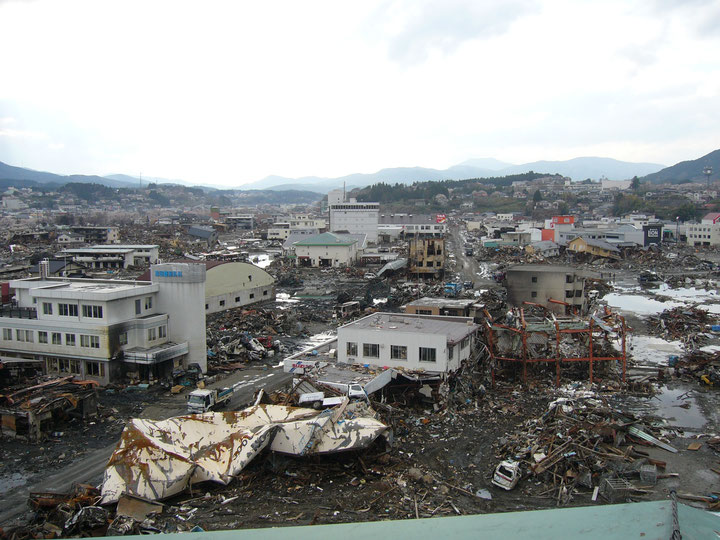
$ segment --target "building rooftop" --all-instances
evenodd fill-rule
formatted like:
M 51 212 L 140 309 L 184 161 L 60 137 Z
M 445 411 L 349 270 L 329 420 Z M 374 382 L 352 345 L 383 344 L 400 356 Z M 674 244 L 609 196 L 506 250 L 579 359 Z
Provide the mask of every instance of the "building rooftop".
M 475 299 L 460 299 L 438 298 L 426 297 L 410 302 L 406 306 L 432 306 L 458 308 L 464 308 L 475 303 Z
M 430 224 L 434 225 L 443 223 L 437 223 L 437 216 L 434 214 L 412 214 L 398 213 L 396 214 L 381 214 L 379 217 L 379 224 L 384 225 L 422 224 Z
M 342 329 L 378 330 L 388 332 L 434 334 L 445 335 L 449 343 L 457 343 L 480 327 L 472 322 L 472 318 L 389 313 L 375 313 L 368 316 L 340 327 Z
M 75 298 L 79 296 L 85 299 L 105 301 L 128 296 L 128 292 L 139 294 L 147 294 L 158 290 L 158 285 L 149 282 L 112 280 L 76 279 L 59 278 L 55 279 L 49 278 L 45 279 L 35 278 L 24 279 L 11 281 L 9 286 L 13 289 L 29 289 L 34 297 Z
M 311 236 L 305 239 L 295 242 L 294 246 L 325 246 L 329 245 L 346 246 L 350 246 L 358 242 L 357 238 L 352 238 L 347 235 L 343 235 L 327 232 L 320 234 Z
M 508 268 L 508 271 L 519 272 L 532 272 L 537 273 L 541 272 L 554 273 L 576 273 L 578 270 L 570 266 L 554 265 L 532 264 L 523 264 L 519 265 L 515 265 Z

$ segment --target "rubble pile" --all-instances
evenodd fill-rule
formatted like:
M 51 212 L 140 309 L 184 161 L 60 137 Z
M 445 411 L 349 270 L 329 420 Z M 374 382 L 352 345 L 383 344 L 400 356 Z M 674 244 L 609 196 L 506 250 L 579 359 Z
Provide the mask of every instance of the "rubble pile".
M 720 386 L 720 351 L 714 352 L 709 352 L 698 350 L 691 350 L 679 359 L 675 357 L 671 358 L 670 364 L 674 367 L 675 375 L 690 380 L 703 382 L 709 386 Z
M 709 338 L 707 332 L 718 323 L 718 317 L 697 306 L 681 306 L 666 310 L 656 316 L 650 316 L 648 320 L 648 326 L 651 334 L 670 340 L 681 340 L 685 349 L 691 351 L 705 344 Z
M 538 418 L 527 420 L 521 430 L 509 436 L 505 442 L 497 446 L 497 457 L 507 463 L 518 464 L 522 476 L 545 485 L 541 495 L 550 497 L 560 505 L 569 503 L 576 495 L 593 493 L 593 500 L 600 494 L 610 502 L 621 502 L 632 494 L 646 493 L 659 477 L 657 467 L 664 468 L 664 463 L 650 458 L 638 445 L 651 443 L 671 452 L 678 451 L 652 434 L 649 429 L 636 418 L 625 412 L 621 413 L 611 408 L 605 400 L 591 395 L 582 397 L 560 398 L 550 403 L 546 412 Z M 630 481 L 640 481 L 634 486 Z

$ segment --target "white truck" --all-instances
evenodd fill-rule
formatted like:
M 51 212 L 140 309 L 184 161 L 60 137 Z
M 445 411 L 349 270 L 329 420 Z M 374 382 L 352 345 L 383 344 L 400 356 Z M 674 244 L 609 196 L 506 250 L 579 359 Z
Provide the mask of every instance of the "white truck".
M 298 399 L 298 405 L 302 406 L 306 406 L 310 405 L 314 408 L 318 409 L 322 407 L 330 407 L 338 405 L 344 400 L 346 396 L 353 400 L 357 399 L 368 400 L 368 397 L 363 387 L 359 384 L 352 384 L 323 382 L 321 383 L 341 391 L 345 396 L 336 396 L 326 397 L 324 392 L 314 392 L 301 394 Z
M 197 389 L 192 391 L 188 396 L 187 400 L 188 412 L 193 413 L 201 413 L 220 408 L 227 405 L 234 392 L 234 388 L 224 388 L 220 389 Z

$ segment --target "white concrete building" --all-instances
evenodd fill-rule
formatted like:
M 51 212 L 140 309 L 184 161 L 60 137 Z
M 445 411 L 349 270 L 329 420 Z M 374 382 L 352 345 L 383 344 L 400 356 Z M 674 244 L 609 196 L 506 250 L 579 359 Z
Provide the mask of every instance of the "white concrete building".
M 307 237 L 293 244 L 293 249 L 295 254 L 297 266 L 314 267 L 335 267 L 350 266 L 356 263 L 363 243 L 356 238 L 350 236 L 331 233 L 323 233 Z
M 143 379 L 168 377 L 173 369 L 197 362 L 206 371 L 205 282 L 206 272 L 203 264 L 170 263 L 151 266 L 151 281 L 95 280 L 42 277 L 10 281 L 10 288 L 15 296 L 15 306 L 0 310 L 0 353 L 4 361 L 19 359 L 43 363 L 45 373 L 74 375 L 106 384 L 121 377 L 126 371 L 137 371 Z
M 710 213 L 704 216 L 700 224 L 688 224 L 686 236 L 688 245 L 695 246 L 715 246 L 720 245 L 720 213 Z
M 462 317 L 385 313 L 375 313 L 338 328 L 338 360 L 345 363 L 383 366 L 433 372 L 446 373 L 457 370 L 463 361 L 469 358 L 473 349 L 476 332 L 479 328 L 470 317 Z
M 330 195 L 337 192 L 332 192 L 328 195 L 329 199 L 329 210 L 330 232 L 340 232 L 359 233 L 366 234 L 368 242 L 376 243 L 378 236 L 379 202 L 358 202 L 353 197 L 348 201 L 330 203 Z M 333 194 L 333 201 L 337 201 L 337 197 Z
M 439 236 L 444 235 L 447 231 L 447 220 L 445 214 L 416 214 L 399 213 L 395 214 L 383 214 L 379 216 L 378 227 L 378 233 L 387 235 L 392 238 L 400 236 Z
M 71 257 L 73 261 L 93 269 L 122 269 L 132 266 L 146 266 L 157 263 L 159 258 L 159 245 L 123 245 L 117 244 L 115 245 L 97 245 L 89 247 L 67 249 L 57 255 L 58 258 Z

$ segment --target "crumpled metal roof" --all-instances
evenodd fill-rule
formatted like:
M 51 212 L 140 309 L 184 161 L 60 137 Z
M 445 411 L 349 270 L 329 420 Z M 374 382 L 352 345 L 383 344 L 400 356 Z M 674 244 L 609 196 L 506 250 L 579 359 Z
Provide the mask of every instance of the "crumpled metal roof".
M 260 404 L 241 411 L 187 415 L 160 421 L 135 419 L 128 423 L 106 469 L 102 489 L 102 504 L 116 502 L 124 492 L 152 500 L 164 499 L 176 495 L 195 483 L 210 481 L 227 484 L 259 453 L 269 445 L 273 451 L 295 455 L 321 454 L 368 447 L 379 435 L 385 435 L 389 427 L 375 418 L 373 412 L 363 403 L 349 403 L 346 399 L 340 406 L 320 411 L 312 409 Z

